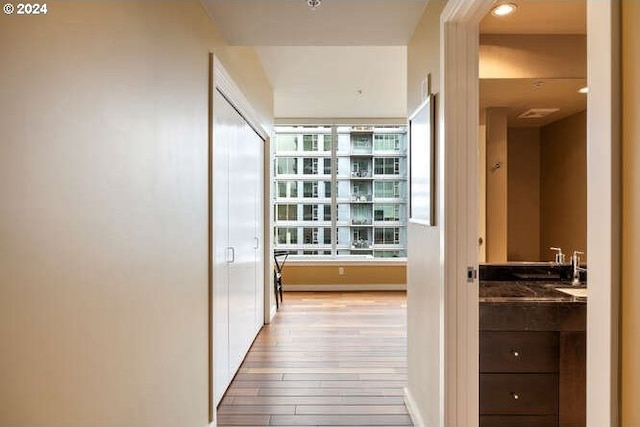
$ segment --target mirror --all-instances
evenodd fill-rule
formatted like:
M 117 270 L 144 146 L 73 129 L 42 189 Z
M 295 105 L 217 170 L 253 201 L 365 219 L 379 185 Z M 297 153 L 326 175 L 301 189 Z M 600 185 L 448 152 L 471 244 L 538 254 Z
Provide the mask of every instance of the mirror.
M 490 14 L 481 23 L 479 75 L 480 79 L 480 109 L 479 220 L 479 256 L 481 262 L 550 261 L 555 257 L 549 246 L 561 247 L 568 255 L 574 250 L 586 251 L 586 94 L 579 91 L 586 86 L 586 28 L 577 28 L 574 21 L 581 16 L 585 2 L 555 4 L 568 10 L 553 15 L 571 17 L 566 26 L 571 33 L 562 32 L 557 22 L 532 28 L 522 27 L 528 21 L 526 14 L 545 13 L 536 10 L 537 4 L 518 11 L 520 22 L 503 24 Z M 541 9 L 549 5 L 543 2 Z

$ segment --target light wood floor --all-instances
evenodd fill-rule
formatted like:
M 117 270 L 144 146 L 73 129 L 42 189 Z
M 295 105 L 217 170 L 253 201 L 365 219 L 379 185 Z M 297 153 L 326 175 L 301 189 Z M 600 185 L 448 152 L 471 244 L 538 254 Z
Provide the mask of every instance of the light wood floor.
M 381 426 L 412 425 L 403 402 L 403 388 L 406 382 L 406 295 L 402 292 L 349 292 L 295 293 L 289 292 L 273 323 L 262 330 L 218 408 L 218 426 Z

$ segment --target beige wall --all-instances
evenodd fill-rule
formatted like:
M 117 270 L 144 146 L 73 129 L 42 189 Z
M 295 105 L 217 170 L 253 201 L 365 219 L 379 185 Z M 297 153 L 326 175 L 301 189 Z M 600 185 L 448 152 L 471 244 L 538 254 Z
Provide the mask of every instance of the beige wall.
M 285 290 L 295 290 L 295 286 L 307 285 L 406 285 L 406 267 L 405 263 L 396 264 L 362 265 L 346 263 L 342 264 L 332 263 L 328 265 L 322 265 L 317 263 L 305 264 L 287 263 L 283 271 L 283 281 Z M 339 268 L 342 268 L 343 274 L 339 274 Z
M 623 92 L 623 153 L 622 157 L 623 167 L 623 225 L 622 236 L 623 244 L 622 267 L 622 294 L 621 369 L 621 409 L 622 425 L 626 427 L 640 426 L 640 363 L 640 335 L 637 328 L 640 323 L 640 273 L 638 269 L 638 261 L 640 259 L 640 85 L 638 78 L 640 74 L 640 30 L 638 26 L 640 19 L 640 1 L 622 1 Z
M 508 165 L 507 206 L 507 261 L 540 261 L 540 128 L 508 128 L 508 146 L 507 161 Z
M 486 258 L 487 262 L 507 262 L 507 223 L 508 219 L 507 212 L 507 189 L 509 164 L 507 160 L 507 108 L 490 108 L 486 110 Z
M 407 300 L 408 322 L 408 391 L 413 401 L 415 412 L 421 415 L 426 426 L 434 426 L 439 425 L 442 409 L 439 405 L 441 358 L 439 330 L 442 298 L 440 286 L 441 281 L 440 268 L 440 227 L 428 227 L 410 222 L 408 229 Z M 428 4 L 419 24 L 408 45 L 408 112 L 413 112 L 421 102 L 421 81 L 428 72 L 432 74 L 432 89 L 435 94 L 440 90 L 439 62 L 439 49 L 440 14 L 446 3 L 444 0 L 431 0 Z M 435 224 L 439 224 L 438 217 Z
M 561 247 L 568 256 L 575 250 L 586 252 L 586 197 L 587 193 L 586 174 L 586 111 L 582 112 L 541 128 L 541 173 L 540 230 L 540 259 L 545 260 L 552 260 L 553 254 L 549 249 L 550 246 Z M 587 258 L 586 254 L 581 257 L 584 262 Z
M 37 17 L 0 16 L 0 56 L 2 63 L 0 109 L 0 361 L 0 426 L 206 426 L 208 422 L 207 228 L 208 52 L 215 49 L 267 123 L 272 117 L 272 93 L 252 49 L 226 48 L 198 2 L 49 2 L 49 15 Z
M 480 46 L 479 78 L 586 78 L 586 36 L 582 35 L 492 35 L 487 34 L 481 35 Z

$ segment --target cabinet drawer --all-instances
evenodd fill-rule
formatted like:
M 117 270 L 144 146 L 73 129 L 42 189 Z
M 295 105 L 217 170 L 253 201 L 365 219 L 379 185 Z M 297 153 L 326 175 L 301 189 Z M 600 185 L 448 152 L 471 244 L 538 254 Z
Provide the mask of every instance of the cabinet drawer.
M 480 372 L 484 373 L 537 372 L 559 372 L 559 335 L 555 332 L 508 332 L 480 331 Z
M 547 416 L 520 416 L 506 415 L 490 416 L 484 415 L 486 416 L 480 416 L 480 427 L 554 427 L 558 427 L 558 417 L 553 415 Z
M 558 374 L 480 374 L 480 415 L 558 415 Z

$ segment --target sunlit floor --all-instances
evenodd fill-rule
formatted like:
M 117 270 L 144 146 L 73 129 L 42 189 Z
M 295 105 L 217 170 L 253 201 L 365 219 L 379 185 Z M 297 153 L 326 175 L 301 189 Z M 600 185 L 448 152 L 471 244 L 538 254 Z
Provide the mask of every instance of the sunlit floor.
M 402 292 L 307 292 L 293 293 L 289 292 L 273 323 L 262 330 L 218 408 L 218 426 L 381 426 L 412 425 L 403 400 L 403 389 L 406 384 L 406 294 Z

